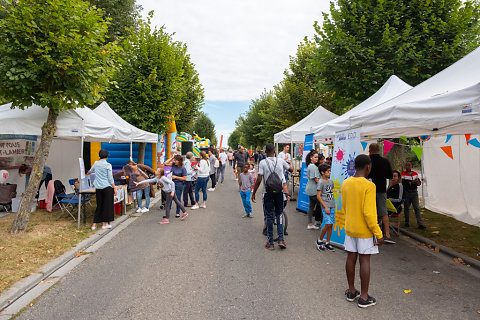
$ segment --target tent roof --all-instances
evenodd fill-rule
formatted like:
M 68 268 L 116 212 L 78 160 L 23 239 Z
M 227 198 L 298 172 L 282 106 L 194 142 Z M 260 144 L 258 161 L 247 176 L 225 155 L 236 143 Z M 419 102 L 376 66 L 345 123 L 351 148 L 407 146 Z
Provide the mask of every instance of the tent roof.
M 349 118 L 354 115 L 362 113 L 403 93 L 412 88 L 413 87 L 406 83 L 396 76 L 392 75 L 378 91 L 367 99 L 344 114 L 319 126 L 313 127 L 310 131 L 314 133 L 315 138 L 330 138 L 334 136 L 336 132 L 342 131 L 348 129 L 350 125 L 350 121 Z
M 426 135 L 440 133 L 456 134 L 467 133 L 479 133 L 480 109 L 479 101 L 480 97 L 480 90 L 475 95 L 475 89 L 480 82 L 480 73 L 473 70 L 480 70 L 480 48 L 478 48 L 442 71 L 402 94 L 363 113 L 354 115 L 350 119 L 351 127 L 360 127 L 362 135 L 366 135 L 382 137 L 396 137 L 401 131 L 404 135 L 413 136 L 421 134 Z M 463 106 L 472 110 L 464 114 Z
M 311 113 L 309 115 L 290 127 L 274 135 L 274 143 L 303 143 L 305 139 L 305 135 L 311 133 L 310 128 L 329 121 L 339 116 L 327 110 L 321 106 L 319 106 Z
M 57 119 L 57 129 L 54 137 L 70 139 L 77 139 L 85 136 L 85 141 L 106 142 L 129 142 L 130 131 L 120 127 L 98 115 L 88 108 L 77 108 L 73 110 L 61 111 Z M 17 134 L 41 136 L 41 129 L 48 116 L 48 109 L 35 105 L 23 110 L 16 108 L 11 110 L 11 103 L 0 106 L 0 118 L 2 122 L 2 126 L 0 126 L 0 134 Z
M 93 110 L 93 112 L 107 119 L 121 127 L 129 129 L 130 133 L 131 141 L 136 142 L 158 143 L 158 135 L 154 133 L 147 132 L 132 125 L 119 116 L 116 112 L 112 110 L 108 104 L 104 100 L 98 107 Z

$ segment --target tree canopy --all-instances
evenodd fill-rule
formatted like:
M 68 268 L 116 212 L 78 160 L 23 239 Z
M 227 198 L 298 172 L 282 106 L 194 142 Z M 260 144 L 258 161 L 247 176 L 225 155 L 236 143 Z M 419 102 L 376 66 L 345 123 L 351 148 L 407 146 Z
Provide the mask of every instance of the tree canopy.
M 146 21 L 139 20 L 137 28 L 130 33 L 129 37 L 125 38 L 122 68 L 115 74 L 116 86 L 112 88 L 107 96 L 107 101 L 119 115 L 130 123 L 145 130 L 158 133 L 164 132 L 171 116 L 175 118 L 179 132 L 191 125 L 193 117 L 199 110 L 204 98 L 204 92 L 198 78 L 198 74 L 188 54 L 186 45 L 173 39 L 172 35 L 168 34 L 163 27 L 151 29 L 151 18 L 154 12 L 150 12 Z

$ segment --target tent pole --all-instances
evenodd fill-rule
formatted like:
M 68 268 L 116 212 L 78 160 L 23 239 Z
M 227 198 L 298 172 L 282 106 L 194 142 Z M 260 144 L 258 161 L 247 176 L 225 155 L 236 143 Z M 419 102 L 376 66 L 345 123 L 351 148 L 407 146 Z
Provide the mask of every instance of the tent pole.
M 424 180 L 425 182 L 424 175 L 424 169 L 423 156 L 423 152 L 422 152 L 422 156 L 420 162 L 421 162 L 421 166 L 422 184 L 421 183 L 422 191 L 422 207 L 424 210 L 425 206 L 425 202 L 424 187 Z M 423 150 L 424 145 L 423 142 L 424 141 L 420 141 L 422 149 Z
M 82 200 L 81 202 L 82 198 L 81 192 L 79 195 L 78 211 L 77 222 L 77 228 L 80 229 L 81 212 Z M 81 153 L 80 155 L 82 160 L 84 157 L 84 137 L 82 134 L 81 141 Z M 82 191 L 81 188 L 82 185 L 81 180 L 81 176 L 80 179 L 80 192 Z
M 130 141 L 130 160 L 134 161 L 133 160 L 133 150 L 132 152 L 133 148 L 132 145 L 132 141 Z

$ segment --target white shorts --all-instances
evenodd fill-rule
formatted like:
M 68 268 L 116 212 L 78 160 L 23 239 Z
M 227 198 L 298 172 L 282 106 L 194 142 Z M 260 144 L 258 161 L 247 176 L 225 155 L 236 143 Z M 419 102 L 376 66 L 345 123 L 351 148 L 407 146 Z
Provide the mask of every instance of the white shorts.
M 355 252 L 361 254 L 377 254 L 379 253 L 378 246 L 374 244 L 374 238 L 357 238 L 346 235 L 345 237 L 345 241 L 344 246 L 345 246 L 345 250 L 349 252 Z

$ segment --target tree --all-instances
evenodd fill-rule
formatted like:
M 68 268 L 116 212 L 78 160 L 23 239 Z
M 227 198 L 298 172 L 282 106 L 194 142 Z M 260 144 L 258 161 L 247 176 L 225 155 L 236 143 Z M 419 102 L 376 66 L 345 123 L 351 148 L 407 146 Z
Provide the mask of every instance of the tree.
M 111 23 L 108 30 L 108 36 L 111 41 L 118 39 L 121 37 L 125 37 L 129 35 L 128 29 L 134 29 L 140 16 L 141 6 L 136 4 L 136 0 L 90 0 L 91 5 L 93 5 L 103 10 L 104 19 L 110 19 Z
M 168 123 L 173 116 L 180 130 L 188 126 L 203 102 L 203 88 L 199 82 L 198 75 L 188 54 L 186 45 L 173 40 L 172 36 L 166 32 L 164 27 L 151 29 L 152 10 L 146 21 L 139 20 L 137 29 L 133 30 L 123 43 L 124 51 L 122 57 L 123 62 L 121 68 L 115 75 L 116 86 L 111 88 L 107 96 L 106 100 L 121 117 L 133 125 L 148 131 L 158 133 L 165 132 Z
M 25 109 L 34 104 L 49 109 L 48 118 L 42 128 L 41 141 L 34 157 L 31 177 L 10 232 L 15 233 L 25 230 L 29 219 L 31 204 L 37 192 L 44 166 L 56 128 L 56 122 L 59 112 L 81 106 L 90 105 L 96 102 L 108 85 L 115 66 L 116 56 L 120 49 L 114 42 L 104 44 L 109 24 L 102 19 L 102 11 L 91 7 L 89 3 L 81 0 L 20 0 L 8 7 L 8 15 L 0 21 L 0 83 L 0 95 L 6 100 L 12 102 L 12 106 Z
M 216 145 L 217 141 L 214 123 L 211 120 L 205 113 L 201 112 L 200 111 L 194 123 L 193 130 L 200 138 L 205 138 L 210 139 L 210 141 L 212 145 Z
M 312 62 L 312 73 L 317 75 L 315 87 L 321 92 L 327 93 L 334 112 L 341 114 L 372 95 L 391 75 L 395 74 L 411 85 L 416 85 L 445 68 L 478 46 L 480 27 L 479 21 L 480 9 L 477 1 L 443 0 L 339 0 L 331 4 L 329 15 L 324 12 L 324 21 L 322 25 L 316 22 L 314 26 L 317 33 L 315 40 L 318 46 Z
M 241 133 L 239 129 L 237 127 L 231 134 L 229 137 L 228 142 L 228 146 L 233 149 L 236 149 L 240 143 Z

